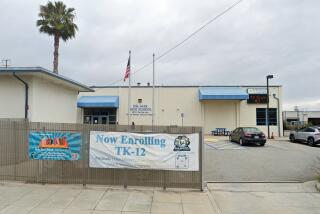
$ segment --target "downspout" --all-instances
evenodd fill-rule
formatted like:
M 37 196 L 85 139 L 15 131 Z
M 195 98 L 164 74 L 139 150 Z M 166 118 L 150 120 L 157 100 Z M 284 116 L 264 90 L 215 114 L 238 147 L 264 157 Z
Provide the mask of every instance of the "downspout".
M 280 137 L 281 132 L 280 129 L 280 123 L 281 125 L 280 118 L 280 100 L 277 96 L 276 98 L 276 94 L 273 94 L 274 99 L 278 100 L 277 101 L 277 106 L 278 110 L 277 108 L 277 114 L 278 128 L 278 136 Z
M 26 82 L 18 76 L 14 73 L 16 72 L 13 72 L 13 76 L 20 81 L 25 85 L 25 118 L 27 121 L 28 117 L 28 95 L 29 87 L 27 82 Z

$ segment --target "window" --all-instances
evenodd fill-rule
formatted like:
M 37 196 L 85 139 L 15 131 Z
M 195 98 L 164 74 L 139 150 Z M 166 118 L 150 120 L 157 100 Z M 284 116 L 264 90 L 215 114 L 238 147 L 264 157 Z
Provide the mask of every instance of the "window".
M 142 99 L 138 99 L 138 103 L 142 103 Z
M 311 128 L 308 128 L 304 131 L 307 132 L 315 132 L 315 130 Z
M 256 125 L 266 125 L 268 124 L 267 119 L 267 109 L 265 108 L 257 108 L 256 111 Z M 275 108 L 269 108 L 269 125 L 277 125 L 277 109 Z
M 264 108 L 257 108 L 256 111 L 256 124 L 259 125 L 266 125 L 266 109 Z

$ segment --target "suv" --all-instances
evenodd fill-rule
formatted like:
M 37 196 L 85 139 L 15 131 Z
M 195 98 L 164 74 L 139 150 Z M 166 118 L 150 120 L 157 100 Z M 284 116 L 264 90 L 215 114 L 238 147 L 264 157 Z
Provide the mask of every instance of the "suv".
M 289 137 L 290 141 L 293 142 L 297 141 L 306 142 L 309 144 L 307 145 L 313 146 L 317 144 L 320 144 L 320 127 L 308 127 L 306 128 L 300 129 L 296 131 L 291 131 Z

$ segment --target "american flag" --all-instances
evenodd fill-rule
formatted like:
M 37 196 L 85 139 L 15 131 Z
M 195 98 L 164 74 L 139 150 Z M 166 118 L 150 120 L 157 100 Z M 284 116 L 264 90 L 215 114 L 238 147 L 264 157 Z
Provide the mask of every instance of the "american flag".
M 124 80 L 125 82 L 128 77 L 129 79 L 130 71 L 130 54 L 129 56 L 127 66 L 125 73 Z

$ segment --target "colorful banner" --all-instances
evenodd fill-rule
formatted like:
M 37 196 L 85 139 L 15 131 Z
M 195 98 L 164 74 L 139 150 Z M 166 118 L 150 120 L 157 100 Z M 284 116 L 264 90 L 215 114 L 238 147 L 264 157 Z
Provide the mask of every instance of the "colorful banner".
M 157 169 L 170 170 L 193 171 L 199 171 L 199 133 L 187 134 L 141 134 L 122 132 L 108 132 L 90 131 L 90 145 L 89 166 L 95 168 L 120 168 L 143 169 Z
M 39 160 L 80 160 L 81 144 L 81 133 L 59 132 L 30 132 L 29 137 L 29 158 Z

